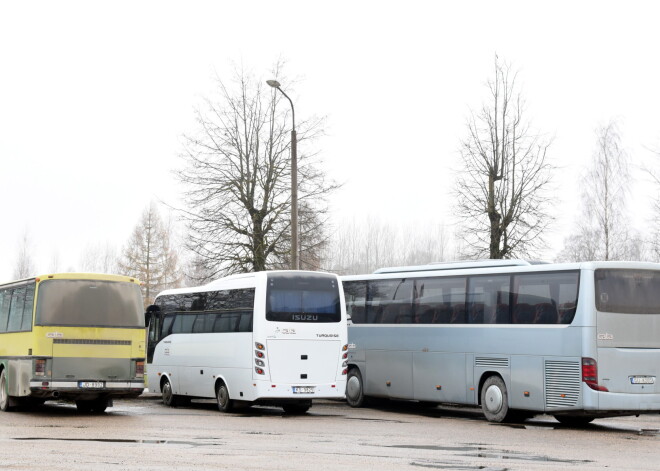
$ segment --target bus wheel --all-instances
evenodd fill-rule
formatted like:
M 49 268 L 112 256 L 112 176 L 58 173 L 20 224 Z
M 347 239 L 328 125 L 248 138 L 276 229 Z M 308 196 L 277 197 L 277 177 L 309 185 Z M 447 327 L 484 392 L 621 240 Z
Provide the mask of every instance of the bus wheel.
M 508 417 L 509 411 L 507 390 L 504 381 L 498 376 L 493 375 L 487 378 L 483 385 L 481 392 L 481 403 L 483 412 L 488 421 L 493 422 L 504 422 Z
M 3 369 L 0 375 L 0 410 L 4 412 L 10 411 L 13 409 L 12 405 L 13 405 L 11 400 L 8 394 L 8 383 L 7 379 L 6 370 Z
M 218 408 L 222 412 L 230 412 L 233 407 L 233 401 L 230 399 L 228 389 L 224 382 L 222 382 L 217 385 L 216 390 L 216 397 Z
M 310 408 L 313 402 L 309 401 L 303 401 L 296 403 L 284 404 L 282 407 L 285 413 L 292 415 L 301 415 L 306 413 Z
M 176 407 L 177 403 L 177 399 L 172 390 L 171 384 L 167 378 L 164 378 L 161 387 L 162 396 L 163 404 L 170 407 Z
M 554 415 L 555 419 L 559 421 L 561 424 L 571 426 L 583 426 L 588 424 L 596 418 L 592 416 L 581 416 L 559 415 Z
M 364 402 L 363 382 L 359 368 L 352 368 L 347 374 L 346 395 L 347 403 L 352 407 L 358 408 L 363 406 Z
M 93 405 L 94 401 L 88 400 L 79 400 L 75 401 L 76 405 L 78 411 L 82 413 L 90 413 L 93 409 Z
M 101 413 L 105 412 L 105 411 L 109 405 L 109 401 L 106 399 L 99 399 L 95 400 L 90 402 L 92 402 L 91 406 L 91 410 L 96 413 Z

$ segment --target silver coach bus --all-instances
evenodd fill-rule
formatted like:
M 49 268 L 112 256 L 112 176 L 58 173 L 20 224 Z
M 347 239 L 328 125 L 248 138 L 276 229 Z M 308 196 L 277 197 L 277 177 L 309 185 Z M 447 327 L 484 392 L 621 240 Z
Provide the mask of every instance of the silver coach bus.
M 342 277 L 348 314 L 350 318 L 347 390 L 346 395 L 350 406 L 360 407 L 368 396 L 436 403 L 480 405 L 488 421 L 498 422 L 524 419 L 540 413 L 550 414 L 564 424 L 584 424 L 595 418 L 660 412 L 660 387 L 656 381 L 660 371 L 660 264 L 636 262 L 597 262 L 566 264 L 532 264 L 528 262 L 507 260 L 460 263 L 384 269 L 370 275 Z

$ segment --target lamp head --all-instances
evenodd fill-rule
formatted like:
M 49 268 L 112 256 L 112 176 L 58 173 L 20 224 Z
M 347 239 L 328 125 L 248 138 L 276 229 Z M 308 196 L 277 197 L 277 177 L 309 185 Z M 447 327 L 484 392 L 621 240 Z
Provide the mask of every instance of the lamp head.
M 266 81 L 268 85 L 274 88 L 280 88 L 281 84 L 276 80 L 268 80 Z

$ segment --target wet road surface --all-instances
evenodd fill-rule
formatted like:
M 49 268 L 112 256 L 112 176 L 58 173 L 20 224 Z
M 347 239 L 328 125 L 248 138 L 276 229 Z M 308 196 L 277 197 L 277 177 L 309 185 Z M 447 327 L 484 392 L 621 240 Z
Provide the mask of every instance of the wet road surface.
M 160 470 L 183 469 L 208 470 L 222 469 L 243 470 L 399 470 L 403 469 L 472 470 L 540 470 L 571 469 L 660 470 L 660 414 L 597 420 L 585 427 L 569 427 L 561 425 L 548 415 L 513 424 L 491 424 L 484 419 L 478 409 L 422 406 L 410 403 L 382 403 L 373 408 L 353 409 L 341 402 L 316 402 L 308 414 L 300 416 L 285 415 L 279 408 L 256 407 L 232 414 L 220 414 L 212 401 L 193 402 L 189 407 L 166 408 L 154 394 L 134 400 L 119 401 L 103 415 L 80 414 L 72 404 L 52 403 L 31 411 L 0 413 L 0 469 L 99 470 Z

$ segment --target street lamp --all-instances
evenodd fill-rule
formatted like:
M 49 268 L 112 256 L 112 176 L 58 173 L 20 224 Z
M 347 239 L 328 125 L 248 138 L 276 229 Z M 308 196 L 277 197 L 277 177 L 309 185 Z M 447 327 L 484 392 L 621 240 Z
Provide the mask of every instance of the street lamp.
M 295 112 L 293 102 L 289 97 L 280 87 L 280 83 L 275 80 L 267 80 L 268 85 L 280 91 L 289 101 L 291 105 L 292 115 L 291 148 L 291 269 L 296 270 L 300 270 L 298 248 L 298 196 L 297 173 L 297 141 L 295 125 Z

